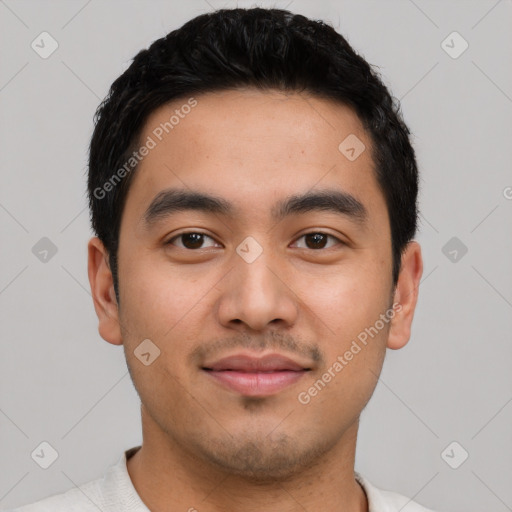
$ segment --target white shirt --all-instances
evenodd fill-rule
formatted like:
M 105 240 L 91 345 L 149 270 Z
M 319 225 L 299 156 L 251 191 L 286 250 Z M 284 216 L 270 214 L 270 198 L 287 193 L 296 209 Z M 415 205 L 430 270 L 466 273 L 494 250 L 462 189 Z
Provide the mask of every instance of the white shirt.
M 141 446 L 137 446 L 125 451 L 121 456 L 116 464 L 109 467 L 105 472 L 103 478 L 88 482 L 61 494 L 51 496 L 31 504 L 23 506 L 7 512 L 96 512 L 100 511 L 105 512 L 150 512 L 141 499 L 133 485 L 128 472 L 126 462 Z M 406 497 L 396 493 L 379 489 L 374 486 L 360 474 L 355 471 L 355 477 L 365 491 L 369 505 L 369 512 L 433 512 L 410 500 Z

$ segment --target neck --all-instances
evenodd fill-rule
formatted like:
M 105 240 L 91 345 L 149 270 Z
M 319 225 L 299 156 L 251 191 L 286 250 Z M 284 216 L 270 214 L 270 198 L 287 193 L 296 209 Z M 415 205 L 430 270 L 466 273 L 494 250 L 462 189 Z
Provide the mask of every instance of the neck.
M 245 476 L 231 474 L 207 461 L 203 460 L 170 439 L 168 435 L 156 428 L 143 413 L 143 445 L 127 462 L 128 473 L 137 492 L 142 500 L 152 512 L 169 511 L 169 504 L 173 503 L 173 510 L 182 510 L 192 512 L 224 512 L 233 510 L 278 512 L 300 512 L 318 509 L 318 503 L 322 504 L 320 509 L 336 512 L 368 512 L 368 505 L 366 495 L 354 476 L 355 451 L 358 425 L 357 421 L 346 430 L 336 445 L 306 468 L 282 478 L 270 481 L 252 480 Z

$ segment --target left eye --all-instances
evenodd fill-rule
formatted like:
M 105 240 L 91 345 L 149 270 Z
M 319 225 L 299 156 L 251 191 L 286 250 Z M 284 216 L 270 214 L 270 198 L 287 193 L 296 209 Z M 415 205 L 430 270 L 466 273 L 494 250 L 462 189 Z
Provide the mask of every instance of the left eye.
M 326 233 L 320 232 L 313 232 L 302 235 L 298 240 L 305 238 L 306 240 L 306 248 L 315 250 L 318 249 L 323 249 L 326 247 L 327 239 L 330 238 L 335 241 L 339 243 L 343 243 L 342 241 L 332 235 Z

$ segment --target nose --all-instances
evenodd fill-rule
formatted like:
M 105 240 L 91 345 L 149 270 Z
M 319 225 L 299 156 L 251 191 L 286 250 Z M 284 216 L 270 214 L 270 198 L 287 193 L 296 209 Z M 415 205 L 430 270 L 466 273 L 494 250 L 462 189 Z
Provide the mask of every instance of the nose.
M 223 326 L 231 328 L 237 326 L 258 331 L 264 330 L 268 325 L 271 330 L 281 323 L 283 327 L 291 327 L 296 321 L 298 310 L 298 302 L 297 297 L 288 281 L 290 280 L 289 273 L 284 270 L 284 265 L 278 263 L 276 259 L 271 258 L 268 251 L 264 250 L 256 260 L 249 262 L 245 260 L 237 254 L 233 255 L 233 268 L 221 282 L 221 292 L 217 309 L 219 321 Z

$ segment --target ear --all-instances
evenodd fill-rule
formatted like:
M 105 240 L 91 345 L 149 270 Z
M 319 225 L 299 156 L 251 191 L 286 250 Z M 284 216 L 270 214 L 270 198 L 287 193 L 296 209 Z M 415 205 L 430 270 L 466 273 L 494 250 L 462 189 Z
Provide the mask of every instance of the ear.
M 95 309 L 99 322 L 98 331 L 103 339 L 115 345 L 122 345 L 122 340 L 119 322 L 118 306 L 113 283 L 113 277 L 108 262 L 108 253 L 100 239 L 96 237 L 92 237 L 88 244 L 88 275 Z
M 394 295 L 394 305 L 395 315 L 392 319 L 388 338 L 387 347 L 391 349 L 399 349 L 406 345 L 410 338 L 411 326 L 417 301 L 420 281 L 423 271 L 423 264 L 420 245 L 415 241 L 410 241 L 402 254 L 401 263 L 401 267 Z

